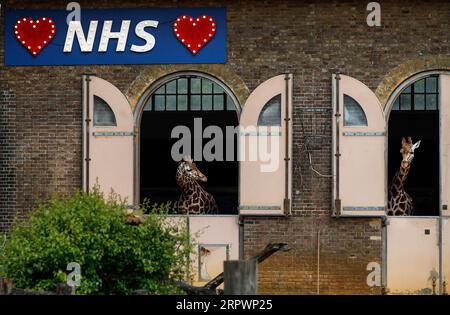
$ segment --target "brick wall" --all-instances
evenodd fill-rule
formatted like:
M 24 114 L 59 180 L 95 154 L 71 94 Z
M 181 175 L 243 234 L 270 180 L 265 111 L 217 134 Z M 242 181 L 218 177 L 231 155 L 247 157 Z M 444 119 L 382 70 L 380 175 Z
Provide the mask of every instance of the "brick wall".
M 331 74 L 337 70 L 360 80 L 375 90 L 386 74 L 396 67 L 412 59 L 430 55 L 449 54 L 450 3 L 446 0 L 434 1 L 382 1 L 382 28 L 369 28 L 365 23 L 367 1 L 196 1 L 195 6 L 226 6 L 228 18 L 228 65 L 252 91 L 258 84 L 275 75 L 287 71 L 294 72 L 294 183 L 293 218 L 245 218 L 245 256 L 253 255 L 270 240 L 290 243 L 291 252 L 277 253 L 261 265 L 260 293 L 316 293 L 318 280 L 320 293 L 380 293 L 368 288 L 365 283 L 367 263 L 374 261 L 381 262 L 381 240 L 371 240 L 371 236 L 381 236 L 380 221 L 375 219 L 334 219 L 330 217 L 331 190 L 329 177 L 331 162 L 331 128 L 330 113 Z M 39 199 L 55 191 L 66 194 L 80 187 L 81 177 L 81 99 L 80 78 L 83 73 L 93 73 L 111 82 L 125 93 L 142 68 L 149 69 L 153 66 L 32 67 L 18 67 L 6 68 L 2 65 L 0 69 L 0 146 L 0 229 L 5 230 L 11 219 L 13 210 L 28 212 Z M 82 7 L 113 7 L 192 6 L 191 1 L 137 1 L 80 1 Z M 67 1 L 4 1 L 2 7 L 27 8 L 64 8 Z M 315 169 L 326 176 L 319 176 L 311 170 L 307 160 L 310 152 Z M 4 59 L 3 32 L 0 32 L 0 60 Z M 317 243 L 320 243 L 320 270 L 318 275 Z
M 15 125 L 15 95 L 9 88 L 5 80 L 0 77 L 0 82 L 1 86 L 0 93 L 0 232 L 6 230 L 12 224 L 16 195 L 16 188 L 15 146 L 16 142 Z

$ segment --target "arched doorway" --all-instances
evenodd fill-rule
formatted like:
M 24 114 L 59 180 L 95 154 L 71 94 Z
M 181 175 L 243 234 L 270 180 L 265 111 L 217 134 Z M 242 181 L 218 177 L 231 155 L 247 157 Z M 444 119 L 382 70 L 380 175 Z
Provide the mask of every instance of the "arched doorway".
M 386 156 L 388 160 L 389 183 L 400 166 L 401 156 L 399 152 L 401 147 L 401 137 L 412 137 L 413 142 L 421 140 L 420 146 L 415 153 L 406 182 L 405 189 L 411 196 L 415 207 L 412 216 L 388 217 L 386 221 L 385 234 L 386 253 L 385 282 L 390 293 L 423 294 L 444 293 L 446 280 L 449 274 L 450 248 L 448 244 L 449 227 L 447 210 L 448 180 L 448 153 L 449 139 L 448 135 L 450 123 L 449 109 L 450 77 L 446 71 L 426 71 L 412 76 L 399 85 L 389 98 L 385 108 L 385 113 L 388 124 L 388 139 Z
M 235 134 L 227 137 L 227 127 L 237 127 L 240 108 L 235 96 L 227 86 L 215 78 L 206 74 L 198 72 L 183 72 L 169 75 L 157 81 L 144 95 L 142 99 L 142 107 L 137 121 L 139 128 L 138 172 L 137 189 L 140 203 L 147 199 L 152 203 L 177 202 L 180 195 L 180 190 L 176 183 L 175 176 L 178 161 L 174 160 L 171 153 L 173 145 L 180 139 L 172 137 L 172 132 L 176 126 L 185 126 L 191 131 L 191 155 L 201 172 L 208 176 L 208 182 L 202 186 L 214 196 L 219 207 L 219 214 L 238 214 L 238 179 L 239 163 L 236 158 L 227 158 L 227 150 L 233 149 L 233 156 L 237 154 L 237 138 Z M 209 126 L 216 126 L 222 131 L 223 139 L 222 143 L 223 159 L 208 160 L 198 153 L 198 149 L 202 150 L 203 146 L 211 140 L 202 137 L 204 129 Z M 173 214 L 177 213 L 174 207 Z
M 420 146 L 416 151 L 405 184 L 405 189 L 412 198 L 414 206 L 411 216 L 439 216 L 439 167 L 440 161 L 439 154 L 439 77 L 436 73 L 425 77 L 414 80 L 407 85 L 396 98 L 389 115 L 388 126 L 388 189 L 400 166 L 401 158 L 400 150 L 402 137 L 411 137 L 414 143 L 420 140 Z

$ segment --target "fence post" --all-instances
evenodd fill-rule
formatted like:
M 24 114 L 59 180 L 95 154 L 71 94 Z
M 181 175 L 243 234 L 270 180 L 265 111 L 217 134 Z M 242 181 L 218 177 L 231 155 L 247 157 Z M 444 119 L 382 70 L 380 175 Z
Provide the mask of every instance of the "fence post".
M 224 261 L 224 291 L 225 295 L 257 295 L 257 273 L 258 271 L 257 262 L 254 258 L 249 260 L 236 260 Z
M 69 286 L 68 284 L 64 283 L 58 283 L 56 286 L 56 294 L 59 295 L 75 295 L 75 286 Z
M 0 276 L 0 295 L 7 295 L 11 294 L 12 288 L 12 280 L 8 278 L 1 278 Z

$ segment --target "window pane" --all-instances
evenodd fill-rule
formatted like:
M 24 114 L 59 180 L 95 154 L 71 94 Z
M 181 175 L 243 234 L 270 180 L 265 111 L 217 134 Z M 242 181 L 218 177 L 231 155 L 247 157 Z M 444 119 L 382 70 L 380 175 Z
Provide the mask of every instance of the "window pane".
M 207 79 L 202 79 L 202 93 L 207 94 L 212 94 L 212 90 L 213 82 Z
M 192 96 L 191 97 L 191 110 L 201 110 L 201 103 L 200 96 L 194 96 L 196 95 Z
M 348 95 L 344 95 L 344 126 L 367 126 L 367 119 L 365 114 L 362 108 L 358 102 L 349 96 Z
M 426 79 L 426 89 L 427 93 L 437 93 L 437 78 L 435 77 L 430 77 Z
M 280 94 L 274 97 L 265 104 L 259 116 L 258 121 L 258 126 L 281 126 L 281 96 Z
M 178 79 L 178 94 L 187 94 L 187 79 L 185 78 L 180 78 L 182 79 Z
M 427 95 L 426 98 L 426 109 L 429 110 L 436 110 L 438 109 L 437 102 L 437 95 Z
M 409 86 L 403 90 L 402 93 L 411 93 L 411 86 Z
M 93 125 L 96 126 L 116 126 L 116 121 L 115 116 L 112 110 L 108 104 L 102 98 L 95 96 L 94 97 L 94 102 Z
M 214 110 L 223 110 L 224 108 L 224 95 L 215 95 L 214 98 Z
M 200 87 L 201 83 L 200 79 L 196 78 L 192 78 L 191 81 L 191 93 L 199 94 L 200 92 Z
M 176 80 L 174 80 L 172 81 L 168 83 L 167 82 L 166 89 L 166 93 L 169 94 L 175 94 L 177 90 L 176 87 Z
M 420 80 L 415 83 L 414 84 L 414 92 L 417 93 L 423 93 L 425 90 L 425 79 L 421 79 L 423 80 Z
M 175 111 L 176 109 L 176 101 L 177 97 L 173 95 L 168 95 L 166 101 L 166 110 L 171 111 Z
M 417 110 L 424 110 L 425 108 L 425 97 L 426 96 L 418 94 L 420 95 L 414 95 L 414 109 Z
M 152 97 L 150 97 L 147 102 L 144 108 L 144 111 L 152 111 Z
M 158 111 L 164 111 L 165 109 L 165 96 L 156 95 L 155 98 L 155 110 Z
M 180 95 L 182 96 L 178 96 L 178 110 L 182 110 L 183 111 L 187 110 L 187 97 L 189 96 L 185 95 Z
M 221 94 L 225 93 L 225 92 L 221 86 L 217 84 L 214 84 L 214 94 Z
M 399 99 L 397 98 L 394 103 L 394 106 L 393 104 L 392 110 L 399 110 Z
M 212 110 L 212 95 L 205 95 L 203 96 L 202 97 L 202 110 Z
M 400 102 L 401 110 L 410 110 L 411 108 L 411 95 L 406 94 L 402 94 L 401 96 L 400 94 Z
M 234 103 L 232 99 L 228 94 L 227 96 L 227 110 L 232 111 L 236 110 L 235 104 Z
M 165 85 L 161 87 L 154 93 L 157 94 L 165 94 Z

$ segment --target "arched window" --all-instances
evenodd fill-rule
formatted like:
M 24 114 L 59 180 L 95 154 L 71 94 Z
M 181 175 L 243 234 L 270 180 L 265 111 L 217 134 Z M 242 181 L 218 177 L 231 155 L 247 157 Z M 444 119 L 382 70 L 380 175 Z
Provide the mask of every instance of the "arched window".
M 281 126 L 281 94 L 278 95 L 274 97 L 265 104 L 259 116 L 258 121 L 258 126 Z
M 95 95 L 94 96 L 93 121 L 93 125 L 97 127 L 113 126 L 117 126 L 116 119 L 114 113 L 111 108 L 107 103 L 106 101 L 99 97 Z
M 344 126 L 367 126 L 367 119 L 365 114 L 360 104 L 355 100 L 351 97 L 347 95 L 344 95 Z
M 202 78 L 194 76 L 176 78 L 168 82 L 159 88 L 148 100 L 144 109 L 146 111 L 235 111 L 235 105 L 231 98 L 224 90 L 221 86 L 206 78 Z
M 439 87 L 438 86 L 438 76 L 434 75 L 422 79 L 415 82 L 403 90 L 399 97 L 398 97 L 394 103 L 392 110 L 399 111 L 411 111 L 425 110 L 427 111 L 438 110 Z

